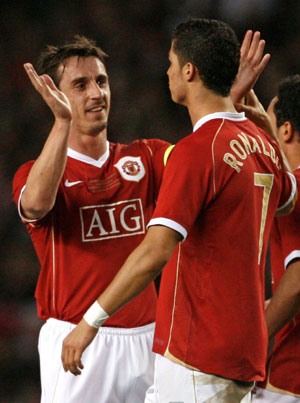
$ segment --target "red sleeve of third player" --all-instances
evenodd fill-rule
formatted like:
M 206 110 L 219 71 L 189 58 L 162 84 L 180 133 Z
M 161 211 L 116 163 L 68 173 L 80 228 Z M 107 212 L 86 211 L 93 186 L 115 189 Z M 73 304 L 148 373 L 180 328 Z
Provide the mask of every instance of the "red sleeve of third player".
M 210 151 L 204 145 L 199 147 L 191 146 L 190 141 L 192 134 L 177 144 L 173 150 L 166 166 L 156 208 L 149 225 L 165 225 L 179 232 L 185 238 L 203 206 L 209 202 L 212 198 L 211 189 L 209 183 L 211 176 L 211 162 L 208 156 Z
M 300 169 L 297 169 L 294 173 L 297 183 L 298 194 L 298 198 L 294 209 L 290 215 L 284 216 L 276 218 L 276 224 L 278 227 L 280 232 L 282 252 L 283 255 L 285 268 L 295 259 L 300 259 L 300 238 L 299 234 L 300 222 L 300 201 L 299 197 L 300 189 Z
M 281 213 L 285 214 L 284 211 L 286 207 L 290 205 L 294 198 L 297 190 L 297 185 L 295 176 L 291 173 L 285 172 L 284 165 L 281 153 L 278 146 L 276 142 L 267 135 L 267 138 L 274 148 L 276 152 L 276 154 L 279 158 L 279 164 L 282 168 L 281 169 L 281 192 L 278 207 L 276 212 L 279 216 Z M 264 132 L 261 130 L 262 134 Z

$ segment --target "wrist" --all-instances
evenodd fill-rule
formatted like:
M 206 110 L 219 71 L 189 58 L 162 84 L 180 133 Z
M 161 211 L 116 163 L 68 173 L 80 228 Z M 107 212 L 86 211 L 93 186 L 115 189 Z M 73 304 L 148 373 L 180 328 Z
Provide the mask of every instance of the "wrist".
M 233 86 L 230 91 L 230 97 L 232 101 L 233 104 L 239 103 L 243 103 L 244 96 L 240 93 L 240 91 Z
M 103 322 L 109 318 L 109 316 L 100 305 L 97 301 L 95 301 L 86 312 L 83 317 L 84 320 L 91 326 L 95 328 L 99 328 L 103 323 Z
M 65 127 L 69 128 L 70 127 L 72 122 L 72 118 L 57 118 L 56 116 L 55 121 L 55 125 L 61 127 Z

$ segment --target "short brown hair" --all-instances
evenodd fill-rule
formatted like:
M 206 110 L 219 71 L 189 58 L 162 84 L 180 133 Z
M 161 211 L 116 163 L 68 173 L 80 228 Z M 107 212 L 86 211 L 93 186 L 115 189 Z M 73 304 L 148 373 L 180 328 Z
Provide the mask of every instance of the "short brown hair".
M 232 85 L 238 70 L 240 57 L 239 50 L 240 46 L 237 39 L 236 35 L 231 27 L 222 21 L 210 19 L 198 19 L 190 18 L 187 22 L 179 24 L 173 32 L 172 38 L 174 51 L 177 55 L 181 66 L 188 62 L 193 63 L 197 69 L 200 77 L 207 88 L 223 96 L 228 96 Z
M 278 94 L 278 99 L 274 106 L 274 112 L 276 116 L 277 124 L 278 129 L 286 121 L 290 121 L 296 131 L 297 130 L 300 134 L 300 75 L 298 74 L 292 76 L 288 76 L 279 83 Z
M 91 56 L 98 58 L 103 64 L 105 67 L 105 58 L 109 56 L 100 48 L 101 47 L 96 46 L 96 42 L 85 37 L 81 35 L 75 35 L 73 41 L 65 44 L 61 46 L 55 46 L 49 45 L 42 51 L 37 63 L 37 69 L 39 74 L 48 74 L 53 80 L 58 87 L 62 75 L 58 75 L 58 68 L 62 63 L 65 67 L 66 60 L 73 56 L 77 56 L 79 58 L 85 58 Z

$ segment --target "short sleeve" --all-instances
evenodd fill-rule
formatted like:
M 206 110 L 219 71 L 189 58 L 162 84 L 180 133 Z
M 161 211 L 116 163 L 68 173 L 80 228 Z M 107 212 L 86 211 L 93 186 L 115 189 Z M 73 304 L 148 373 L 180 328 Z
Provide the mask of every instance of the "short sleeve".
M 281 244 L 284 261 L 285 268 L 287 268 L 290 263 L 296 259 L 300 259 L 300 238 L 299 234 L 300 222 L 300 201 L 299 196 L 294 209 L 289 215 L 276 218 L 276 224 L 280 233 Z M 298 193 L 299 195 L 300 189 L 300 170 L 295 171 L 295 178 L 297 183 Z
M 27 178 L 32 167 L 34 163 L 34 161 L 29 161 L 21 166 L 17 171 L 13 179 L 12 194 L 13 200 L 17 207 L 21 220 L 25 223 L 33 223 L 39 220 L 34 219 L 34 220 L 27 219 L 22 215 L 21 206 L 20 204 L 22 195 L 24 190 L 25 190 Z
M 205 148 L 200 146 L 196 143 L 191 145 L 188 137 L 186 141 L 180 142 L 174 148 L 169 159 L 165 170 L 162 184 L 154 214 L 148 226 L 157 225 L 164 225 L 176 230 L 181 234 L 184 240 L 201 210 L 212 197 L 210 184 L 211 178 L 211 161 Z

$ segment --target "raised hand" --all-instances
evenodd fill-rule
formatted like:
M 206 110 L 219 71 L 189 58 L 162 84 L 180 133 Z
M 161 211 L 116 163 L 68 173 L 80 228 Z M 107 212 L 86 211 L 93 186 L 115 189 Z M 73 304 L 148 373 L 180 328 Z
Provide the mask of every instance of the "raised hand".
M 70 103 L 68 99 L 64 93 L 57 88 L 52 79 L 48 75 L 44 74 L 39 76 L 33 66 L 29 63 L 25 63 L 24 68 L 31 82 L 35 88 L 41 95 L 45 101 L 52 111 L 54 115 L 57 120 L 72 120 L 72 112 Z
M 245 35 L 240 50 L 240 64 L 238 72 L 230 93 L 233 103 L 240 103 L 247 94 L 254 86 L 257 80 L 269 61 L 271 56 L 268 54 L 263 55 L 265 45 L 265 41 L 260 38 L 260 32 L 248 30 Z

